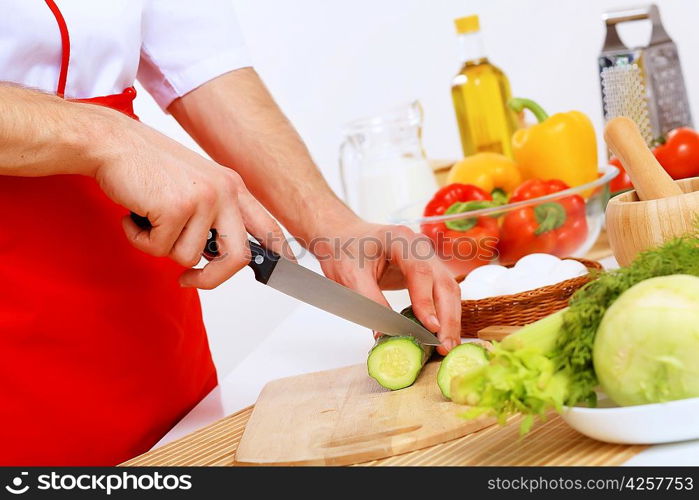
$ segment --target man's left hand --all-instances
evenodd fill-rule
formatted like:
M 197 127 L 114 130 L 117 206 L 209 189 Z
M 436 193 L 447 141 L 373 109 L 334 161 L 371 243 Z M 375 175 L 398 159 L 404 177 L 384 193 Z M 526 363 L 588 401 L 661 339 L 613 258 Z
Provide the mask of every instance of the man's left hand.
M 429 239 L 405 227 L 373 224 L 358 219 L 352 223 L 339 229 L 334 233 L 305 243 L 320 261 L 322 269 L 326 276 L 390 308 L 381 290 L 408 289 L 414 313 L 426 328 L 437 335 L 442 344 L 438 351 L 443 354 L 460 344 L 460 327 L 461 307 L 459 286 L 444 264 L 438 258 Z

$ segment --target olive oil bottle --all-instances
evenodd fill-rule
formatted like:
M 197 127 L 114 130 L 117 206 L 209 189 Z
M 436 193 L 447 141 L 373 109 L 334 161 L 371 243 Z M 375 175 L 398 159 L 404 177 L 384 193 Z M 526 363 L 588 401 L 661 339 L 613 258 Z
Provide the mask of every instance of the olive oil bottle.
M 464 156 L 468 156 L 480 152 L 493 152 L 512 157 L 511 138 L 517 127 L 517 116 L 507 105 L 511 95 L 509 82 L 505 74 L 490 62 L 486 56 L 481 35 L 478 16 L 473 15 L 455 20 L 461 51 L 462 69 L 453 81 L 452 94 Z

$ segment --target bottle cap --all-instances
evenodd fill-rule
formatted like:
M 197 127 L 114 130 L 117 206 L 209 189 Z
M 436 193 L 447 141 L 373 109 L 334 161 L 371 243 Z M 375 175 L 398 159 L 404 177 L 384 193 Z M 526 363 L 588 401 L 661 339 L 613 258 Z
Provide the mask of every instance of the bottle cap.
M 480 31 L 479 18 L 476 14 L 469 16 L 458 18 L 454 20 L 456 30 L 458 34 L 466 34 Z

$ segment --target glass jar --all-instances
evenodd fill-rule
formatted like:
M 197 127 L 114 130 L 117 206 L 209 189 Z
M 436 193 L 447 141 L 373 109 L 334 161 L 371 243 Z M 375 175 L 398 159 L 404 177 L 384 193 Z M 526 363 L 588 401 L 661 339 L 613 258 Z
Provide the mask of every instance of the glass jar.
M 415 101 L 408 105 L 397 107 L 383 114 L 350 122 L 344 128 L 345 139 L 340 148 L 340 170 L 345 200 L 354 211 L 369 222 L 388 223 L 392 213 L 409 203 L 432 196 L 437 189 L 435 177 L 425 154 L 422 143 L 423 110 L 419 102 Z

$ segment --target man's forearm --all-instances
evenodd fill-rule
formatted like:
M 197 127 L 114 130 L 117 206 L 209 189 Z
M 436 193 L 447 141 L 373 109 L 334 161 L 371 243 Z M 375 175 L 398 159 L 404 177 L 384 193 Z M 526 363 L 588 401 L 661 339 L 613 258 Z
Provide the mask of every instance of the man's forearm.
M 279 109 L 254 70 L 247 68 L 222 75 L 174 102 L 168 110 L 214 160 L 235 169 L 243 178 L 252 194 L 296 236 L 309 241 L 317 236 L 326 234 L 327 228 L 355 220 L 356 216 L 335 196 L 313 162 L 307 149 L 292 126 Z
M 78 174 L 91 175 L 99 164 L 100 151 L 98 137 L 111 117 L 104 115 L 113 112 L 90 105 L 71 103 L 54 96 L 7 84 L 0 84 L 0 175 L 25 176 L 42 176 L 58 174 Z

